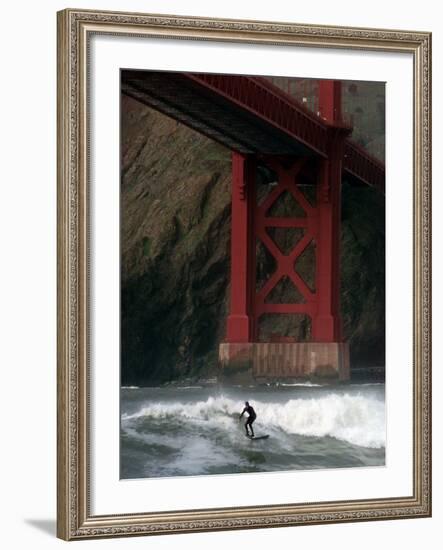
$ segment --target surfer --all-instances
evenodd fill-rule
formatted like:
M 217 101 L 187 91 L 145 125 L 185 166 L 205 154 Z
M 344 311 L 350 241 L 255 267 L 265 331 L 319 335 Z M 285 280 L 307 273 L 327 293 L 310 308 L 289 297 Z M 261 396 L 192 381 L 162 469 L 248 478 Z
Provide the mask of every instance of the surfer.
M 251 437 L 254 437 L 254 433 L 252 425 L 256 418 L 256 414 L 255 411 L 251 405 L 246 400 L 245 405 L 245 406 L 240 416 L 239 421 L 242 418 L 245 412 L 249 415 L 245 423 L 245 427 L 246 433 L 247 436 L 251 435 Z M 252 434 L 249 434 L 248 427 L 249 426 L 251 433 Z

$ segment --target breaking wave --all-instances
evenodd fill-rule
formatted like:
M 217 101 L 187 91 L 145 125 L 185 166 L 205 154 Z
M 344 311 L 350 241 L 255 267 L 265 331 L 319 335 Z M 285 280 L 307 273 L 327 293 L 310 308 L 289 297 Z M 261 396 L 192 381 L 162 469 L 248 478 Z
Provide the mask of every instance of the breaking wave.
M 315 398 L 307 398 L 291 399 L 283 403 L 256 400 L 251 402 L 257 412 L 256 426 L 262 431 L 270 432 L 277 437 L 296 435 L 316 437 L 332 437 L 359 446 L 369 448 L 385 448 L 385 402 L 373 395 L 329 393 Z M 172 403 L 164 402 L 153 403 L 143 407 L 136 413 L 122 415 L 123 425 L 127 427 L 139 419 L 157 420 L 169 419 L 182 422 L 195 429 L 217 429 L 231 431 L 238 425 L 239 407 L 239 401 L 223 396 L 210 397 L 206 400 L 189 403 L 177 401 Z

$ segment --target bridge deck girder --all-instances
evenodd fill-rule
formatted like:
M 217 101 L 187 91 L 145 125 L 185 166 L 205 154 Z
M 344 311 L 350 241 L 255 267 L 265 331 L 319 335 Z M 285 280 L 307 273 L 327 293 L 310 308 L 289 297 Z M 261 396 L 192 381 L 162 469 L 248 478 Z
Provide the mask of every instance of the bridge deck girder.
M 121 84 L 123 93 L 181 122 L 232 150 L 242 154 L 297 156 L 323 158 L 327 156 L 328 143 L 335 130 L 347 131 L 344 125 L 331 125 L 306 109 L 303 105 L 263 78 L 237 75 L 220 75 L 153 71 L 123 70 Z M 384 191 L 385 171 L 384 165 L 348 138 L 345 143 L 343 170 L 350 178 L 351 183 L 366 184 Z

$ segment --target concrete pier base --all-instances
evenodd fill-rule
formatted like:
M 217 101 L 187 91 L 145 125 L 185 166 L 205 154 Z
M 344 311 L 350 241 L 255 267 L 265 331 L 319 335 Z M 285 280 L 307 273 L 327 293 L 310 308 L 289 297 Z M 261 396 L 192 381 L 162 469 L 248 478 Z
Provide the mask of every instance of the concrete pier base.
M 348 343 L 315 343 L 311 342 L 295 343 L 288 343 L 221 343 L 219 349 L 219 362 L 223 377 L 230 378 L 240 382 L 244 382 L 252 380 L 259 381 L 296 378 L 300 379 L 331 380 L 345 381 L 350 379 L 349 348 Z

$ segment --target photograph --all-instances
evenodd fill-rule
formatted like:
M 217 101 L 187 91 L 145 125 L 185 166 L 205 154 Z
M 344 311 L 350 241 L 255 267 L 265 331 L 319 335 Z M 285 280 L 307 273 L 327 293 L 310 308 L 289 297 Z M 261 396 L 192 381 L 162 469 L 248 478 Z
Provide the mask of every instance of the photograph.
M 120 478 L 128 479 L 385 466 L 386 443 L 385 370 L 385 82 L 302 78 L 279 76 L 148 71 L 121 68 L 120 79 Z
M 157 550 L 285 550 L 294 546 L 314 550 L 434 550 L 443 533 L 443 428 L 443 337 L 443 284 L 443 217 L 438 214 L 443 201 L 442 129 L 443 35 L 440 3 L 427 0 L 413 6 L 378 0 L 359 6 L 351 0 L 304 2 L 256 2 L 188 0 L 86 0 L 69 7 L 65 1 L 31 2 L 5 3 L 2 33 L 2 192 L 2 363 L 4 367 L 1 511 L 3 549 L 59 550 L 78 540 L 82 550 L 153 547 Z
M 68 9 L 58 12 L 57 103 L 58 354 L 57 385 L 57 535 L 64 540 L 243 529 L 428 517 L 431 513 L 430 198 L 431 173 L 430 98 L 431 32 L 335 24 L 281 22 L 147 13 Z

